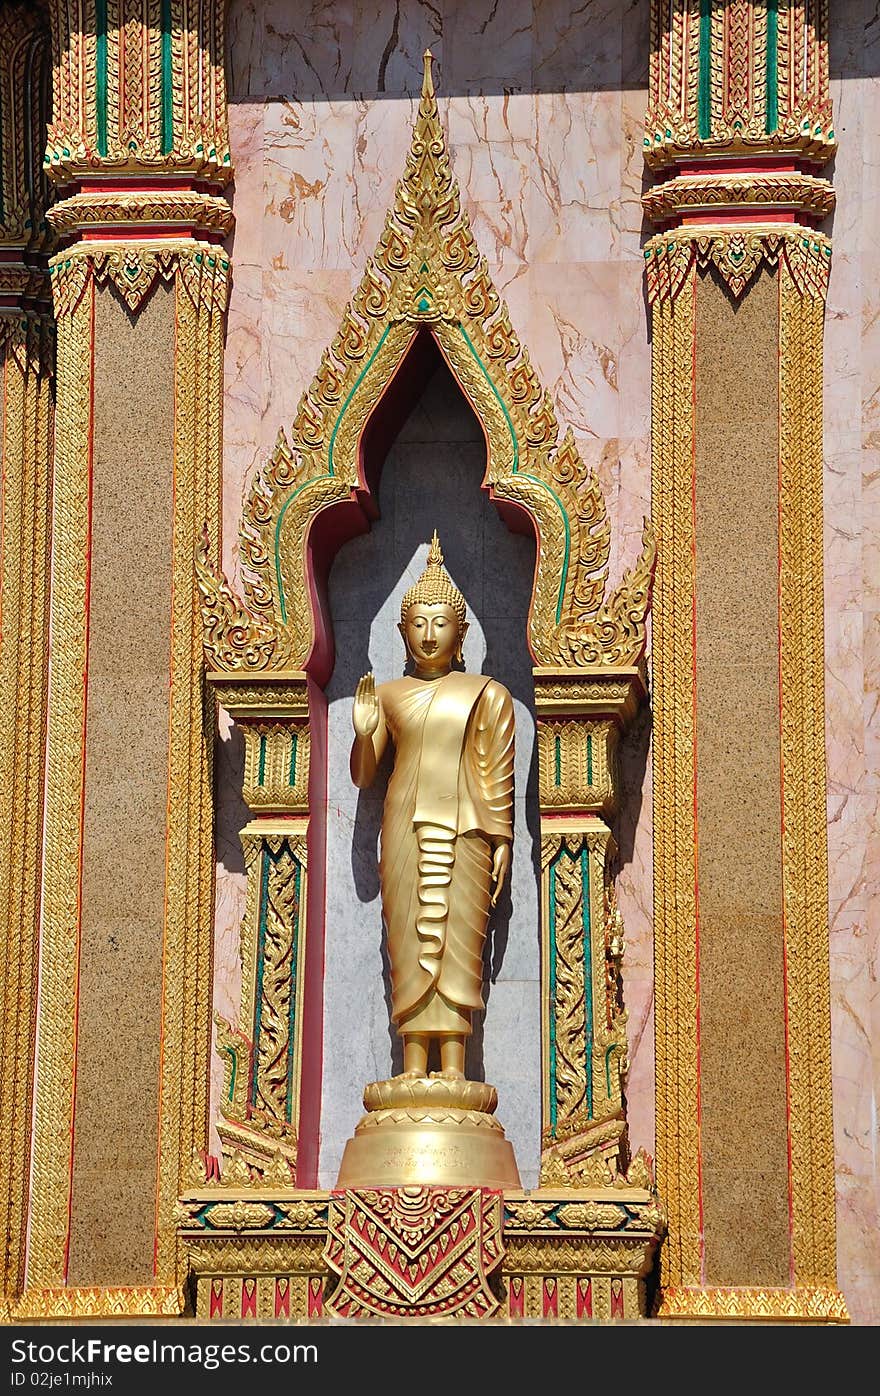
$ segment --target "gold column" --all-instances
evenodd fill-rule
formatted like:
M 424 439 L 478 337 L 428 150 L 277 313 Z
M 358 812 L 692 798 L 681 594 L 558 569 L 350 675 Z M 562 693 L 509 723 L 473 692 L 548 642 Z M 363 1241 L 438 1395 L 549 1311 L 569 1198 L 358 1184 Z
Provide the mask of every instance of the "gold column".
M 817 226 L 833 210 L 834 192 L 819 171 L 835 150 L 828 86 L 826 1 L 731 0 L 725 5 L 654 0 L 645 157 L 660 181 L 643 196 L 646 213 L 660 229 L 645 248 L 652 331 L 652 515 L 659 538 L 653 616 L 655 978 L 658 1184 L 668 1208 L 669 1230 L 662 1254 L 660 1316 L 671 1319 L 848 1321 L 836 1281 L 831 1091 L 822 638 L 822 318 L 832 248 Z
M 2 528 L 0 532 L 0 825 L 0 904 L 4 926 L 0 938 L 0 967 L 3 1069 L 0 1073 L 0 1230 L 3 1236 L 0 1315 L 22 1289 L 29 1185 L 34 1025 L 41 873 L 39 856 L 43 799 L 43 744 L 47 682 L 48 530 L 52 451 L 54 338 L 46 259 L 49 238 L 44 220 L 49 190 L 41 171 L 51 58 L 48 16 L 37 6 L 14 3 L 0 4 L 0 457 L 2 461 Z
M 213 726 L 205 710 L 193 558 L 205 525 L 219 536 L 223 327 L 230 267 L 220 242 L 232 224 L 221 190 L 231 174 L 226 127 L 222 1 L 54 0 L 51 12 L 55 68 L 46 164 L 59 192 L 51 221 L 60 246 L 50 267 L 59 337 L 47 800 L 32 1202 L 24 1315 L 179 1313 L 184 1298 L 172 1212 L 194 1149 L 206 1146 L 210 1023 L 213 876 L 210 760 Z
M 624 951 L 623 924 L 616 905 L 613 865 L 617 850 L 610 826 L 619 805 L 618 741 L 646 698 L 643 662 L 632 668 L 535 669 L 535 692 L 542 833 L 541 868 L 543 1073 L 542 1078 L 542 1184 L 602 1185 L 627 1173 L 630 1163 L 623 1093 L 628 1060 L 621 966 Z
M 317 1114 L 314 1110 L 301 1130 L 304 1008 L 307 958 L 308 856 L 310 823 L 310 685 L 305 672 L 295 670 L 248 678 L 210 669 L 207 677 L 224 707 L 233 715 L 245 738 L 244 799 L 254 817 L 240 833 L 249 881 L 246 908 L 241 928 L 242 998 L 239 1028 L 218 1017 L 218 1050 L 226 1065 L 218 1131 L 224 1150 L 223 1176 L 313 1186 L 317 1159 Z

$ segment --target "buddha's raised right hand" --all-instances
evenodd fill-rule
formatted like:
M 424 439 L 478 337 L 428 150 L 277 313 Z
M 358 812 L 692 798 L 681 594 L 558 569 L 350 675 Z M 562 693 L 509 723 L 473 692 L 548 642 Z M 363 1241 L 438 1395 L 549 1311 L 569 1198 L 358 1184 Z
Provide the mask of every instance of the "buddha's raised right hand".
M 361 677 L 355 692 L 353 708 L 353 724 L 356 735 L 361 738 L 368 738 L 376 731 L 379 721 L 379 701 L 376 693 L 374 676 L 371 672 Z

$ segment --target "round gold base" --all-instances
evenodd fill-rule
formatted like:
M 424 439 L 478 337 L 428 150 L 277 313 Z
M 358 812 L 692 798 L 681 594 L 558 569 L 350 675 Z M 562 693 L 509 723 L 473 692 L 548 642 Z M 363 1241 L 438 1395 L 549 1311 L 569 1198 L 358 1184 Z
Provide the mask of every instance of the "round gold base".
M 485 1107 L 494 1108 L 495 1090 L 481 1083 L 457 1082 L 453 1085 L 435 1078 L 395 1078 L 393 1082 L 375 1083 L 365 1091 L 365 1103 L 374 1108 L 362 1118 L 344 1151 L 336 1187 L 343 1188 L 427 1186 L 486 1187 L 497 1189 L 519 1189 L 521 1184 L 513 1149 L 499 1123 Z

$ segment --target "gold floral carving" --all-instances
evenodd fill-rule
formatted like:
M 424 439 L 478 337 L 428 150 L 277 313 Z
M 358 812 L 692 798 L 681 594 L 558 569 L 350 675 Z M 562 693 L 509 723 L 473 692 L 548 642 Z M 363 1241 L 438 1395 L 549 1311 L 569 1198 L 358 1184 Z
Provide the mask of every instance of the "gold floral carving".
M 185 1313 L 187 1296 L 181 1286 L 132 1287 L 81 1287 L 29 1288 L 19 1300 L 9 1306 L 7 1314 L 0 1313 L 0 1318 L 13 1322 L 32 1321 L 61 1321 L 72 1319 L 175 1318 Z
M 37 975 L 37 932 L 41 883 L 39 855 L 43 808 L 42 753 L 47 691 L 48 537 L 52 411 L 50 362 L 53 336 L 46 319 L 17 307 L 9 316 L 0 315 L 0 454 L 3 460 L 0 547 L 2 587 L 2 640 L 0 644 L 0 829 L 0 901 L 4 926 L 0 939 L 0 980 L 2 987 L 2 1046 L 4 1069 L 0 1075 L 0 1173 L 3 1183 L 0 1294 L 13 1295 L 23 1284 L 31 1126 L 33 1014 Z
M 755 209 L 755 217 L 760 218 L 762 210 L 770 206 L 818 219 L 829 217 L 835 207 L 835 193 L 829 181 L 799 172 L 766 174 L 751 172 L 747 174 L 696 174 L 680 175 L 647 191 L 641 200 L 646 213 L 653 222 L 666 222 L 683 214 L 712 213 L 720 214 L 727 209 Z
M 42 172 L 42 153 L 47 113 L 43 108 L 45 86 L 51 67 L 51 43 L 47 20 L 24 0 L 7 0 L 3 9 L 3 22 L 0 28 L 0 109 L 4 113 L 0 135 L 0 245 L 27 247 L 31 252 L 45 248 L 49 241 L 45 218 L 50 195 L 47 182 Z
M 833 1287 L 799 1287 L 792 1289 L 691 1289 L 677 1286 L 664 1292 L 655 1316 L 665 1321 L 724 1320 L 745 1320 L 751 1322 L 837 1323 L 848 1324 L 850 1319 L 842 1294 Z
M 35 1079 L 28 1285 L 40 1290 L 64 1284 L 68 1225 L 76 1022 L 75 987 L 78 957 L 80 829 L 83 782 L 83 736 L 85 697 L 89 478 L 91 463 L 91 403 L 93 360 L 93 281 L 77 268 L 56 304 L 58 344 L 57 395 L 64 408 L 56 416 L 55 455 L 65 466 L 55 474 L 53 508 L 56 525 L 52 541 L 51 632 L 65 637 L 53 654 L 47 736 L 45 829 L 43 855 L 44 907 L 40 932 L 40 992 L 37 1032 L 39 1064 Z
M 163 228 L 187 231 L 194 236 L 210 233 L 223 237 L 230 232 L 234 221 L 231 208 L 224 198 L 187 190 L 166 190 L 160 186 L 147 192 L 136 192 L 111 188 L 103 192 L 92 191 L 72 196 L 54 205 L 47 214 L 48 224 L 59 238 L 76 234 L 85 228 L 111 230 L 116 237 L 125 237 L 126 230 L 139 231 L 145 224 L 152 230 Z
M 302 1023 L 303 971 L 306 940 L 307 850 L 305 828 L 285 823 L 274 830 L 261 822 L 247 825 L 241 836 L 248 879 L 247 903 L 241 929 L 242 1003 L 238 1029 L 217 1017 L 217 1048 L 226 1065 L 218 1131 L 224 1148 L 223 1182 L 232 1182 L 229 1171 L 233 1153 L 238 1153 L 256 1179 L 265 1178 L 272 1159 L 280 1152 L 291 1167 L 296 1165 Z
M 51 7 L 55 61 L 53 88 L 54 112 L 48 131 L 46 161 L 53 178 L 63 184 L 92 172 L 143 173 L 185 173 L 220 186 L 231 178 L 224 62 L 225 0 L 171 0 L 166 9 L 155 0 L 105 0 L 103 8 L 104 43 L 99 53 L 97 0 L 56 0 Z
M 570 431 L 561 441 L 552 401 L 542 387 L 477 248 L 451 168 L 431 80 L 431 60 L 427 54 L 423 90 L 406 167 L 380 240 L 312 384 L 302 398 L 289 438 L 282 430 L 272 455 L 255 480 L 241 525 L 243 601 L 236 599 L 218 573 L 199 565 L 208 662 L 232 669 L 306 668 L 314 645 L 315 621 L 307 574 L 308 531 L 319 513 L 362 489 L 357 452 L 364 426 L 418 333 L 431 332 L 483 424 L 489 445 L 486 481 L 496 499 L 518 505 L 532 516 L 540 542 L 529 630 L 530 647 L 539 663 L 573 665 L 636 665 L 643 654 L 654 557 L 653 535 L 646 524 L 642 555 L 614 592 L 606 595 L 610 529 L 599 481 L 583 464 Z
M 786 1013 L 789 1075 L 792 1235 L 794 1272 L 798 1285 L 835 1288 L 836 1274 L 834 1154 L 831 1102 L 831 1041 L 827 875 L 823 619 L 822 418 L 822 363 L 823 303 L 804 293 L 786 266 L 781 272 L 779 346 L 780 451 L 780 642 L 783 894 L 786 959 Z
M 598 819 L 562 832 L 550 824 L 542 839 L 543 971 L 547 1031 L 545 1045 L 541 1186 L 603 1184 L 626 1172 L 628 1149 L 622 1085 L 627 1064 L 626 1011 L 623 1005 L 620 970 L 623 948 L 622 923 L 617 910 L 610 869 L 616 848 L 609 828 Z
M 713 266 L 736 299 L 740 298 L 762 266 L 775 267 L 782 261 L 801 293 L 825 301 L 830 271 L 831 242 L 825 235 L 800 227 L 780 229 L 778 225 L 682 229 L 659 234 L 647 242 L 644 250 L 649 300 L 675 298 L 687 281 L 689 271 L 694 263 L 702 270 Z
M 485 1318 L 497 1311 L 498 1301 L 488 1281 L 503 1259 L 501 1195 L 486 1189 L 411 1188 L 347 1191 L 331 1198 L 325 1259 L 331 1271 L 339 1275 L 339 1282 L 326 1303 L 329 1311 L 342 1317 Z
M 188 295 L 195 311 L 204 311 L 209 319 L 214 312 L 224 312 L 227 304 L 230 263 L 227 255 L 213 244 L 177 239 L 171 240 L 90 244 L 80 243 L 56 255 L 49 264 L 54 283 L 60 283 L 56 295 L 56 318 L 65 315 L 86 279 L 91 279 L 99 286 L 111 285 L 132 312 L 137 312 L 157 281 L 176 282 Z M 193 373 L 200 362 L 207 380 L 217 364 L 202 364 L 197 351 L 201 346 L 197 341 L 192 365 L 184 361 L 180 367 Z
M 654 821 L 654 938 L 656 1153 L 658 1185 L 669 1215 L 669 1231 L 660 1255 L 664 1282 L 700 1284 L 700 1228 L 698 1102 L 696 1039 L 697 990 L 695 876 L 692 620 L 694 585 L 694 537 L 691 507 L 693 434 L 694 257 L 690 254 L 675 294 L 652 295 L 652 511 L 659 543 L 652 617 L 653 799 Z

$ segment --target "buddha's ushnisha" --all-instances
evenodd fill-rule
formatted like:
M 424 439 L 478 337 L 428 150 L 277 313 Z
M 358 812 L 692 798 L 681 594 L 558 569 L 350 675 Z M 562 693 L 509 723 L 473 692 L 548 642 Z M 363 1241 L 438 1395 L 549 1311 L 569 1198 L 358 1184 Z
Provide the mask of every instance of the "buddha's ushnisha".
M 425 1076 L 431 1039 L 438 1039 L 442 1075 L 464 1076 L 465 1041 L 471 1030 L 471 1013 L 482 1008 L 482 957 L 489 911 L 496 903 L 509 869 L 512 829 L 514 714 L 509 690 L 488 676 L 452 670 L 467 632 L 466 601 L 446 571 L 435 530 L 424 572 L 402 600 L 400 628 L 411 662 L 412 674 L 376 687 L 372 673 L 362 677 L 356 689 L 353 710 L 352 780 L 359 788 L 371 784 L 390 735 L 396 755 L 384 805 L 381 836 L 380 883 L 392 984 L 392 1018 L 403 1041 L 405 1075 Z

